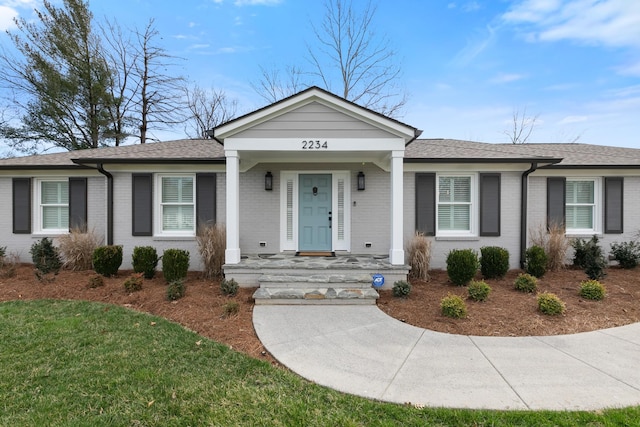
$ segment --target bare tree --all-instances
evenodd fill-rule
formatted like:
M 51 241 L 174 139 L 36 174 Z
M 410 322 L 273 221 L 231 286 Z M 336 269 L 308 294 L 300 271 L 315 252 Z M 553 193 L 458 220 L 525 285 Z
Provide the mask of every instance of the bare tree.
M 401 72 L 396 53 L 391 47 L 388 38 L 376 35 L 374 21 L 376 9 L 369 1 L 362 11 L 355 10 L 351 0 L 326 0 L 324 17 L 320 26 L 312 25 L 319 47 L 308 46 L 310 61 L 314 69 L 313 74 L 321 81 L 325 88 L 331 91 L 335 88 L 341 96 L 348 100 L 391 117 L 398 116 L 408 97 L 399 87 Z
M 224 92 L 213 88 L 205 90 L 196 85 L 191 88 L 185 89 L 185 96 L 190 115 L 186 122 L 185 131 L 188 137 L 205 139 L 210 138 L 208 131 L 218 125 L 232 119 L 236 116 L 237 108 L 237 100 L 230 100 Z
M 268 70 L 262 66 L 260 67 L 262 79 L 257 83 L 251 83 L 252 88 L 264 99 L 269 103 L 273 103 L 290 96 L 310 86 L 301 80 L 305 74 L 299 66 L 287 66 L 284 71 L 284 76 L 282 76 L 281 71 L 275 67 Z
M 526 106 L 521 113 L 518 109 L 514 109 L 512 119 L 512 128 L 503 131 L 504 134 L 509 137 L 512 144 L 525 144 L 529 139 L 536 125 L 539 115 L 532 116 L 528 116 Z

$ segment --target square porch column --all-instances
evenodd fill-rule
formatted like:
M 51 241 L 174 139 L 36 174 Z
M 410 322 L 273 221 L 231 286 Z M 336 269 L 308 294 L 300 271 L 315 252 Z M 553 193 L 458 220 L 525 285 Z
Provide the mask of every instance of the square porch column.
M 404 257 L 403 234 L 404 209 L 403 194 L 403 163 L 404 151 L 399 150 L 395 150 L 391 152 L 391 208 L 391 246 L 389 256 L 391 265 L 404 265 L 405 261 Z
M 239 264 L 241 259 L 241 252 L 239 246 L 239 156 L 237 151 L 233 150 L 225 151 L 226 161 L 226 239 L 225 264 Z

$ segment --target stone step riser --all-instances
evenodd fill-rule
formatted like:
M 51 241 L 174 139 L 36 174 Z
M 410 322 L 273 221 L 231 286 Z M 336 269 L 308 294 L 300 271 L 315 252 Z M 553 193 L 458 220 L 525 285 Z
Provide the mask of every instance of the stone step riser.
M 254 293 L 253 297 L 256 304 L 321 304 L 374 304 L 379 295 L 375 290 L 370 287 L 365 289 L 339 287 L 339 288 L 328 287 L 324 288 L 320 287 L 316 288 L 275 288 L 262 286 Z

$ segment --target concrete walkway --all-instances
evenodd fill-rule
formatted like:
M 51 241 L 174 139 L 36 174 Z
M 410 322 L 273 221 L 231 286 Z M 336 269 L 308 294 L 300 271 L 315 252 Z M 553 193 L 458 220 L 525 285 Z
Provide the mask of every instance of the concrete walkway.
M 375 306 L 274 306 L 254 306 L 253 321 L 258 336 L 267 349 L 279 362 L 308 380 L 344 392 L 382 401 L 451 408 L 583 410 L 640 405 L 640 324 L 592 332 L 562 336 L 501 338 L 453 335 L 435 332 L 407 325 L 386 315 Z

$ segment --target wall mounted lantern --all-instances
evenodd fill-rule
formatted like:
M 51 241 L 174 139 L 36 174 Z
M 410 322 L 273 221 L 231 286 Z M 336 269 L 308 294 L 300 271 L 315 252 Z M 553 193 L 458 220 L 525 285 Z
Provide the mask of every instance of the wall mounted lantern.
M 357 189 L 358 191 L 362 191 L 365 190 L 365 176 L 363 172 L 361 171 L 360 171 L 357 176 Z
M 268 191 L 272 191 L 273 187 L 273 176 L 271 172 L 269 170 L 265 175 L 265 190 Z

